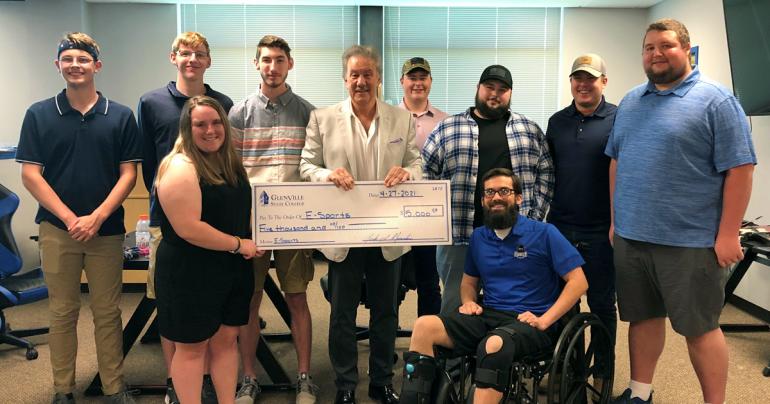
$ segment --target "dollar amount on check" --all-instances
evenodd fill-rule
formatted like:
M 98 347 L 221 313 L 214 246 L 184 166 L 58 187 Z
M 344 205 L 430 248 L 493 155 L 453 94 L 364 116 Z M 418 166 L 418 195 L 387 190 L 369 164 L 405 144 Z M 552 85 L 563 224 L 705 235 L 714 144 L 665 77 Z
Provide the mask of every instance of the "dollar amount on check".
M 346 191 L 339 189 L 332 183 L 302 183 L 252 184 L 253 218 L 253 231 L 256 244 L 262 249 L 281 249 L 412 245 L 451 245 L 451 214 L 449 181 L 410 181 L 387 189 L 381 182 L 362 181 L 356 183 L 352 190 Z

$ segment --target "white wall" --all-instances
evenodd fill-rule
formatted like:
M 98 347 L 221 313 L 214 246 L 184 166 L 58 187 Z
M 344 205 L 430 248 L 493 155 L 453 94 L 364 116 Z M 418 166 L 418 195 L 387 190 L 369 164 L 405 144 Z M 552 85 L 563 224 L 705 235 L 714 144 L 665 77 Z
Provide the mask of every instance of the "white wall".
M 731 74 L 724 16 L 723 4 L 721 0 L 667 0 L 650 8 L 649 17 L 650 22 L 660 18 L 668 17 L 677 19 L 687 26 L 691 39 L 691 45 L 699 45 L 699 65 L 702 72 L 706 75 L 732 89 Z M 766 166 L 770 158 L 770 117 L 751 117 L 753 139 L 759 163 L 755 168 L 752 196 L 745 218 L 753 218 L 763 216 L 762 223 L 770 223 L 770 169 Z M 754 263 L 735 291 L 736 295 L 770 311 L 770 267 Z
M 176 70 L 169 60 L 171 44 L 177 33 L 175 5 L 163 4 L 134 4 L 88 3 L 87 14 L 93 36 L 99 43 L 102 49 L 101 57 L 104 66 L 97 80 L 98 89 L 111 99 L 130 107 L 135 111 L 140 96 L 149 90 L 166 85 L 168 81 L 176 79 Z
M 561 80 L 559 106 L 567 106 L 572 100 L 568 78 L 573 61 L 578 56 L 585 53 L 596 53 L 603 57 L 607 65 L 608 84 L 605 90 L 605 99 L 617 105 L 628 90 L 646 80 L 641 63 L 641 48 L 642 34 L 647 24 L 647 10 L 626 8 L 610 9 L 584 8 L 564 9 L 562 37 L 562 50 L 559 79 Z

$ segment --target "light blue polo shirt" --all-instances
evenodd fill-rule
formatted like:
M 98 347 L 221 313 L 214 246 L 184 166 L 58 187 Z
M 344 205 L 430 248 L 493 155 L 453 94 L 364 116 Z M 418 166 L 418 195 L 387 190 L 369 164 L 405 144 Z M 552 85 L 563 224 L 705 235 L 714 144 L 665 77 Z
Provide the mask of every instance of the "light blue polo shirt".
M 486 226 L 476 228 L 471 235 L 469 248 L 466 256 L 465 273 L 480 279 L 484 290 L 484 306 L 500 310 L 521 313 L 528 311 L 540 316 L 554 304 L 561 292 L 561 277 L 585 263 L 579 253 L 553 225 L 529 219 L 520 214 L 515 225 L 504 239 L 500 239 L 494 231 Z
M 723 185 L 726 171 L 738 166 L 757 162 L 745 113 L 734 96 L 726 88 L 702 76 L 697 67 L 686 79 L 673 89 L 658 91 L 651 82 L 632 89 L 621 101 L 605 153 L 618 162 L 613 200 L 615 232 L 624 238 L 664 245 L 702 248 L 713 247 L 721 216 Z

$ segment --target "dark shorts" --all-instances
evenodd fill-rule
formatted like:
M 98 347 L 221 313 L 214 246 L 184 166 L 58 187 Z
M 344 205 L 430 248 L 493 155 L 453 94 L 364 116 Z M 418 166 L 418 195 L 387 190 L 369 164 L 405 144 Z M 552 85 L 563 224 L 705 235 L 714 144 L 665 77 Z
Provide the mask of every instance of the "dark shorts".
M 558 338 L 558 327 L 551 327 L 544 332 L 517 320 L 518 313 L 501 311 L 485 307 L 481 315 L 465 315 L 456 310 L 447 314 L 440 314 L 439 317 L 442 321 L 447 332 L 454 345 L 451 355 L 458 356 L 476 353 L 479 343 L 492 331 L 497 328 L 504 327 L 523 338 L 515 338 L 515 359 L 547 350 L 551 350 Z
M 654 318 L 669 317 L 673 328 L 678 333 L 687 337 L 695 337 L 718 328 L 725 295 L 724 289 L 727 278 L 727 270 L 719 266 L 713 248 L 695 248 L 667 246 L 625 239 L 616 235 L 614 239 L 614 259 L 616 270 L 616 285 L 620 317 L 622 321 L 635 322 Z
M 161 335 L 172 341 L 184 343 L 194 343 L 203 341 L 212 337 L 221 325 L 232 326 L 240 326 L 248 323 L 249 315 L 249 305 L 254 289 L 254 275 L 251 262 L 243 259 L 240 255 L 196 249 L 179 248 L 169 243 L 164 239 L 158 248 L 156 266 L 155 281 L 159 331 Z

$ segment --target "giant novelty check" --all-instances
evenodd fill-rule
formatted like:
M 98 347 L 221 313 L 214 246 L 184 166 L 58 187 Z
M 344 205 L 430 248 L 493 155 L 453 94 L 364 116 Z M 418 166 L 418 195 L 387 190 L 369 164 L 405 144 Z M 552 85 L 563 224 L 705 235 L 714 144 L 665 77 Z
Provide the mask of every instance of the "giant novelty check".
M 332 182 L 316 183 L 264 183 L 252 184 L 253 218 L 253 234 L 257 246 L 264 249 L 282 249 L 422 245 L 451 245 L 451 214 L 449 181 L 409 181 L 387 189 L 380 180 L 356 182 L 352 190 L 347 191 L 337 188 Z

